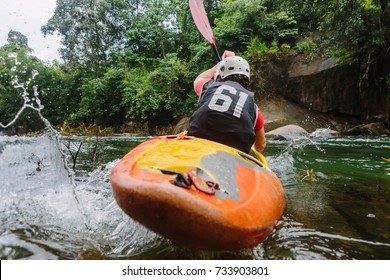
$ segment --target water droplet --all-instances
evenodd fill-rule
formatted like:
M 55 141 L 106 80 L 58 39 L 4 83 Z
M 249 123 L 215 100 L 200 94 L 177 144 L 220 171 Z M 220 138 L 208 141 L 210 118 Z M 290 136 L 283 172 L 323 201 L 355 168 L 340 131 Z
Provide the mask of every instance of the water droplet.
M 32 73 L 32 79 L 34 79 L 39 73 L 37 70 L 33 70 Z
M 18 54 L 14 52 L 10 52 L 12 53 L 8 53 L 8 57 L 11 58 L 17 58 Z

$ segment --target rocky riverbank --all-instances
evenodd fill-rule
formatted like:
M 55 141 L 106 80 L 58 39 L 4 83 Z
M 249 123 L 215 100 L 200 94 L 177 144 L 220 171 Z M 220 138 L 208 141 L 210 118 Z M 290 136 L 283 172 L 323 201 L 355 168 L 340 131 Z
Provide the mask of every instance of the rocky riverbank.
M 269 96 L 258 102 L 265 120 L 265 130 L 268 137 L 276 138 L 309 134 L 319 129 L 326 129 L 327 133 L 335 135 L 390 135 L 390 128 L 383 122 L 362 123 L 358 118 L 344 115 L 336 115 L 328 113 L 323 113 L 308 109 L 302 106 L 298 105 L 279 96 Z M 185 130 L 188 127 L 189 117 L 184 117 L 178 122 L 176 126 L 172 128 L 172 135 Z
M 285 132 L 291 134 L 292 130 L 299 134 L 303 130 L 309 133 L 311 133 L 319 129 L 326 129 L 330 132 L 335 135 L 390 135 L 390 128 L 387 123 L 375 120 L 362 123 L 362 122 L 359 118 L 338 114 L 323 113 L 308 109 L 302 106 L 296 104 L 281 97 L 270 97 L 258 103 L 261 109 L 265 119 L 265 129 L 268 136 L 274 135 L 272 136 L 279 135 L 283 130 L 279 129 L 285 127 Z
M 265 120 L 265 130 L 268 135 L 274 135 L 271 131 L 285 127 L 290 131 L 296 129 L 297 134 L 303 130 L 311 133 L 319 129 L 327 129 L 337 135 L 390 135 L 390 85 L 383 84 L 379 87 L 370 86 L 369 81 L 362 78 L 368 69 L 364 61 L 357 61 L 352 65 L 340 65 L 335 57 L 322 60 L 321 58 L 309 61 L 300 55 L 292 54 L 280 60 L 274 59 L 252 63 L 252 73 L 251 88 L 256 94 L 257 101 Z M 181 120 L 172 131 L 175 133 L 186 129 L 189 118 L 187 117 Z M 386 76 L 388 69 L 384 61 L 378 69 L 378 75 Z
M 319 129 L 325 129 L 330 133 L 337 135 L 390 135 L 390 128 L 388 124 L 382 121 L 362 122 L 360 119 L 345 115 L 338 115 L 327 113 L 323 113 L 308 109 L 303 106 L 287 100 L 280 96 L 273 96 L 270 95 L 257 102 L 261 110 L 265 120 L 265 130 L 268 137 L 284 137 L 287 135 L 295 135 L 305 133 L 309 134 Z M 26 110 L 25 115 L 20 118 L 14 125 L 6 129 L 1 129 L 0 134 L 9 135 L 34 135 L 38 132 L 41 133 L 44 129 L 45 125 L 40 118 L 37 112 L 33 110 Z M 156 131 L 156 135 L 177 134 L 187 129 L 189 120 L 189 117 L 183 117 L 175 126 L 159 127 Z M 118 133 L 129 133 L 139 135 L 149 135 L 147 126 L 131 123 Z

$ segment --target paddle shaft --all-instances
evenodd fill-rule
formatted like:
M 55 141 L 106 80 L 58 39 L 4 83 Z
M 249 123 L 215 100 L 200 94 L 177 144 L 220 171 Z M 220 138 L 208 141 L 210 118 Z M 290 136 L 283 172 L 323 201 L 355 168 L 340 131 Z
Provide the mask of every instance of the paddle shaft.
M 202 0 L 189 0 L 189 4 L 191 13 L 194 21 L 199 31 L 207 41 L 208 41 L 218 60 L 219 61 L 221 60 L 221 56 L 219 54 L 214 37 L 212 31 Z

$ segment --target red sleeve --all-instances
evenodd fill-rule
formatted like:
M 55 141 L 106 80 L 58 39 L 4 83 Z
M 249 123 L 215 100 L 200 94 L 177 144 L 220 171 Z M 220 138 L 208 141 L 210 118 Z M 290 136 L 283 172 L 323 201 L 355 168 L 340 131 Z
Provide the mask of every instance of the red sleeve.
M 204 85 L 209 81 L 210 81 L 210 79 L 202 78 L 203 79 L 199 79 L 196 83 L 194 87 L 195 93 L 196 91 L 197 96 L 200 96 Z
M 258 114 L 255 125 L 255 130 L 261 130 L 264 126 L 264 118 L 259 108 L 258 109 Z

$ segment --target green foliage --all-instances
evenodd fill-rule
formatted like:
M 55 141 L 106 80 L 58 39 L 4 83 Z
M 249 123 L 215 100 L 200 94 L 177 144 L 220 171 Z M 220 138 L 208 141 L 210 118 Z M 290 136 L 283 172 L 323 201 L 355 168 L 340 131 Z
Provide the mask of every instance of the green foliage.
M 30 48 L 16 44 L 16 42 L 12 42 L 11 44 L 6 44 L 0 48 L 0 122 L 4 125 L 11 121 L 24 104 L 24 100 L 22 96 L 24 92 L 33 93 L 34 91 L 33 71 L 38 71 L 44 67 L 40 61 L 34 57 L 29 56 Z M 21 84 L 23 83 L 24 88 L 13 86 L 16 81 Z
M 7 40 L 9 44 L 13 44 L 17 45 L 21 47 L 28 48 L 28 40 L 26 36 L 17 31 L 12 30 L 10 31 L 9 31 Z
M 323 20 L 318 24 L 321 31 L 332 32 L 332 41 L 357 47 L 368 46 L 380 46 L 389 41 L 390 22 L 389 17 L 389 8 L 388 1 L 360 0 L 340 0 L 336 1 L 330 1 L 327 6 L 327 10 L 324 10 Z
M 12 78 L 17 71 L 19 81 L 29 82 L 33 69 L 39 73 L 26 89 L 31 92 L 36 84 L 44 109 L 42 113 L 53 125 L 60 125 L 67 119 L 73 124 L 86 123 L 98 126 L 118 128 L 130 121 L 147 124 L 152 134 L 156 126 L 171 125 L 181 116 L 190 115 L 196 107 L 197 98 L 193 91 L 192 82 L 199 73 L 215 65 L 215 59 L 206 40 L 201 36 L 192 20 L 187 1 L 175 0 L 57 0 L 57 6 L 54 14 L 41 30 L 46 36 L 57 33 L 61 36 L 63 47 L 61 51 L 64 64 L 45 65 L 31 54 L 27 39 L 22 33 L 10 30 L 8 37 L 8 43 L 0 48 L 0 121 L 4 123 L 11 120 L 23 104 L 20 89 L 13 88 Z M 389 72 L 384 63 L 377 67 L 375 63 L 389 61 L 390 41 L 390 5 L 388 0 L 337 0 L 333 1 L 313 0 L 292 1 L 286 0 L 203 0 L 220 52 L 227 49 L 245 56 L 256 71 L 271 61 L 281 61 L 293 48 L 308 59 L 335 56 L 340 64 L 350 64 L 363 56 L 367 61 L 367 77 L 369 70 L 374 72 L 368 75 L 387 87 L 389 83 Z M 267 92 L 271 90 L 267 85 L 266 75 L 252 79 Z M 17 53 L 20 64 L 15 68 L 8 53 Z M 381 69 L 382 73 L 377 74 L 375 69 Z
M 316 46 L 315 42 L 313 40 L 307 39 L 302 41 L 301 41 L 296 44 L 295 48 L 299 54 L 300 53 L 309 52 L 314 50 Z
M 111 63 L 118 54 L 123 54 L 128 51 L 137 52 L 152 58 L 164 56 L 176 48 L 177 39 L 179 28 L 176 15 L 183 11 L 183 1 L 147 0 L 87 0 L 83 1 L 73 0 L 58 0 L 55 12 L 46 25 L 42 27 L 43 34 L 48 35 L 58 32 L 63 38 L 62 43 L 65 47 L 61 49 L 62 58 L 73 67 L 84 66 L 98 76 L 103 67 Z
M 41 112 L 43 116 L 49 120 L 54 125 L 60 125 L 66 117 L 78 110 L 80 100 L 80 96 L 78 90 L 80 79 L 80 72 L 76 70 L 69 70 L 66 66 L 55 63 L 49 67 L 35 57 L 30 55 L 30 48 L 11 43 L 0 48 L 0 120 L 3 124 L 7 123 L 13 119 L 24 104 L 22 95 L 25 90 L 13 84 L 16 77 L 19 84 L 23 84 L 26 91 L 32 100 L 34 97 L 35 89 L 44 108 Z M 32 102 L 33 106 L 37 108 L 39 105 Z M 36 76 L 32 77 L 35 72 Z
M 46 36 L 58 32 L 62 37 L 62 43 L 64 46 L 61 50 L 62 58 L 73 67 L 85 66 L 91 72 L 99 73 L 104 64 L 108 62 L 112 54 L 123 49 L 127 42 L 125 36 L 126 31 L 136 25 L 138 21 L 138 14 L 142 7 L 137 0 L 86 0 L 82 1 L 76 0 L 58 0 L 55 12 L 46 25 L 42 27 L 42 31 Z
M 177 33 L 178 26 L 177 25 L 175 11 L 181 7 L 175 1 L 153 0 L 141 1 L 144 9 L 138 16 L 137 24 L 132 28 L 127 31 L 127 38 L 129 43 L 129 47 L 136 51 L 142 52 L 150 57 L 164 57 L 168 52 L 176 51 Z
M 267 61 L 274 59 L 282 59 L 286 54 L 287 56 L 289 49 L 290 51 L 290 46 L 286 44 L 281 45 L 275 40 L 268 44 L 257 37 L 253 37 L 251 41 L 247 48 L 247 50 L 244 54 L 245 58 L 246 57 L 253 63 L 256 61 L 262 62 Z
M 79 108 L 81 99 L 81 93 L 79 89 L 81 86 L 82 73 L 79 71 L 68 71 L 64 65 L 58 65 L 58 64 L 42 69 L 37 77 L 36 81 L 40 88 L 40 98 L 45 107 L 41 114 L 50 121 L 53 125 L 57 126 L 62 124 L 64 120 L 69 118 L 77 112 Z
M 134 69 L 127 74 L 123 83 L 124 95 L 123 103 L 127 109 L 127 117 L 132 120 L 143 122 L 148 122 L 152 129 L 158 125 L 171 123 L 174 118 L 180 116 L 188 114 L 188 103 L 186 106 L 186 101 L 189 92 L 188 87 L 189 82 L 186 63 L 182 62 L 177 56 L 177 54 L 168 54 L 164 59 L 156 59 L 153 69 L 150 70 L 144 67 L 140 69 Z
M 278 63 L 284 59 L 288 54 L 290 50 L 290 46 L 286 44 L 281 45 L 275 40 L 270 43 L 263 42 L 259 37 L 253 38 L 248 46 L 247 50 L 243 55 L 249 59 L 252 71 L 255 75 L 252 74 L 251 83 L 251 87 L 256 93 L 258 97 L 263 97 L 273 92 L 273 89 L 269 86 L 269 82 L 267 82 L 267 67 L 268 63 Z
M 320 57 L 327 57 L 335 55 L 337 53 L 333 53 L 325 52 L 323 51 L 324 47 L 322 44 L 322 41 L 317 39 L 305 38 L 305 39 L 300 41 L 296 43 L 295 47 L 294 47 L 297 53 L 302 55 L 303 59 L 307 62 L 309 62 Z
M 125 111 L 122 105 L 121 107 L 122 95 L 121 85 L 125 74 L 125 69 L 119 68 L 113 68 L 105 72 L 103 76 L 92 79 L 86 79 L 81 86 L 81 103 L 78 112 L 72 116 L 72 122 L 82 122 L 99 124 L 105 126 L 110 126 L 114 127 L 124 122 Z
M 224 2 L 221 8 L 223 12 L 220 18 L 216 19 L 216 23 L 217 27 L 215 28 L 217 41 L 222 43 L 225 47 L 234 51 L 244 51 L 250 42 L 252 37 L 258 37 L 264 42 L 269 43 L 276 40 L 282 43 L 288 43 L 298 32 L 296 25 L 296 20 L 285 11 L 275 10 L 268 11 L 266 5 L 267 1 L 263 0 L 229 0 Z
M 337 57 L 337 63 L 340 65 L 351 65 L 355 60 L 352 54 L 347 50 L 343 48 L 338 48 L 329 54 L 332 55 L 330 56 Z

